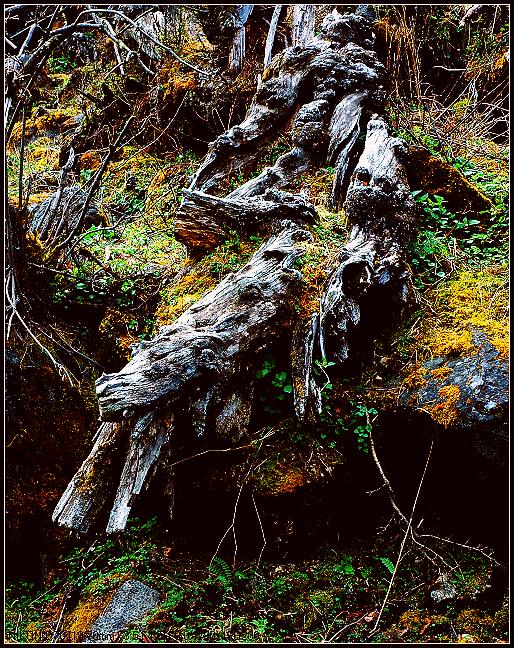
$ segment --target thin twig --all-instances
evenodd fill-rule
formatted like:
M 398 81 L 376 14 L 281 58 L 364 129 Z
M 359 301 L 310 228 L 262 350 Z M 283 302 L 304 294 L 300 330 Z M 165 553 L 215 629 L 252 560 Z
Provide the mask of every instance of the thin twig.
M 402 557 L 405 544 L 411 530 L 413 518 L 421 489 L 425 476 L 431 456 L 433 446 L 433 442 L 432 440 L 425 465 L 419 484 L 415 499 L 413 505 L 407 528 L 406 528 L 397 559 L 389 584 L 388 588 L 381 607 L 375 624 L 372 631 L 369 636 L 370 637 L 376 632 L 379 624 L 386 604 L 388 600 L 397 571 Z
M 113 145 L 109 146 L 108 152 L 100 167 L 97 172 L 86 197 L 80 216 L 67 238 L 56 246 L 55 250 L 57 251 L 65 247 L 73 238 L 82 226 L 84 220 L 92 200 L 93 194 L 96 190 L 99 183 L 106 169 L 109 162 L 116 151 L 127 129 L 133 118 L 132 114 L 127 120 L 121 130 Z
M 64 601 L 57 624 L 50 643 L 55 643 L 57 642 L 58 634 L 62 621 L 65 608 L 66 608 L 67 601 L 67 597 L 65 597 Z
M 266 546 L 267 542 L 262 523 L 261 519 L 255 500 L 254 494 L 252 492 L 252 499 L 256 513 L 260 528 L 263 538 L 263 544 L 261 549 L 259 555 L 256 566 L 256 570 L 257 569 L 260 563 L 262 555 Z
M 23 180 L 24 162 L 25 144 L 26 122 L 26 104 L 23 108 L 22 127 L 21 131 L 20 154 L 19 179 L 18 182 L 18 209 L 21 213 L 21 211 L 23 204 Z
M 19 321 L 40 349 L 48 356 L 60 375 L 64 375 L 69 381 L 72 386 L 79 383 L 78 379 L 65 367 L 55 359 L 51 353 L 38 339 L 32 332 L 21 316 L 16 308 L 16 304 L 11 299 L 7 290 L 5 293 L 10 306 Z
M 129 18 L 119 10 L 99 8 L 92 9 L 89 9 L 81 13 L 108 13 L 116 15 L 129 23 L 134 28 L 147 38 L 155 45 L 163 49 L 170 54 L 177 60 L 184 65 L 196 71 L 197 72 L 206 76 L 211 76 L 211 73 L 199 68 L 184 60 L 170 48 L 155 39 L 134 21 Z

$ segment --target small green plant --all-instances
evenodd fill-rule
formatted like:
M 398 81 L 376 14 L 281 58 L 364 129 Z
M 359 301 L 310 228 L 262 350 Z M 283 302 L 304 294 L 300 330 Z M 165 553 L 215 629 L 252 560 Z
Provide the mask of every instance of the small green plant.
M 258 618 L 260 619 L 253 619 L 251 623 L 255 626 L 256 630 L 261 634 L 263 634 L 266 632 L 268 625 L 268 620 L 263 618 Z
M 233 586 L 232 583 L 232 570 L 224 559 L 218 556 L 214 556 L 208 568 L 210 576 L 213 582 L 220 583 L 225 591 L 231 591 Z
M 385 557 L 379 556 L 378 559 L 386 568 L 391 575 L 395 572 L 395 567 L 393 563 L 389 558 Z
M 355 575 L 355 569 L 353 565 L 353 556 L 344 554 L 341 558 L 339 563 L 335 565 L 334 569 L 336 573 L 340 573 L 342 575 L 347 576 L 351 576 Z
M 351 434 L 355 440 L 358 449 L 362 452 L 367 454 L 369 451 L 369 437 L 372 430 L 372 417 L 375 417 L 378 413 L 376 409 L 351 399 L 348 402 L 350 409 L 349 415 L 342 415 L 338 407 L 337 414 L 331 401 L 331 396 L 329 391 L 322 391 L 322 395 L 323 403 L 320 418 L 325 427 L 320 434 L 321 439 L 328 447 L 333 448 L 337 446 L 337 439 L 344 435 Z M 324 389 L 332 389 L 332 385 L 329 382 L 329 386 Z
M 423 210 L 426 225 L 420 232 L 410 248 L 410 261 L 415 272 L 414 282 L 417 288 L 423 289 L 444 278 L 450 274 L 457 261 L 479 266 L 500 263 L 506 259 L 506 224 L 503 209 L 499 207 L 485 220 L 487 226 L 482 225 L 480 220 L 453 213 L 446 208 L 446 200 L 441 196 L 433 195 L 416 190 L 411 193 Z
M 292 396 L 293 388 L 290 375 L 287 371 L 282 370 L 277 367 L 276 359 L 269 354 L 264 360 L 262 366 L 256 373 L 256 378 L 263 382 L 262 386 L 263 390 L 259 398 L 264 404 L 264 411 L 271 414 L 279 414 L 282 410 L 280 401 L 284 401 Z
M 351 425 L 353 433 L 355 436 L 358 448 L 365 453 L 369 453 L 369 437 L 372 430 L 372 424 L 371 417 L 378 414 L 377 410 L 374 407 L 368 408 L 365 404 L 361 403 L 359 404 L 355 404 L 355 408 L 352 414 L 351 421 Z
M 58 57 L 52 57 L 48 59 L 48 66 L 50 73 L 65 73 L 70 72 L 77 67 L 77 63 L 76 63 L 63 55 Z
M 79 546 L 72 550 L 68 556 L 61 561 L 66 565 L 68 582 L 81 590 L 89 587 L 91 593 L 102 593 L 112 585 L 111 576 L 127 574 L 142 576 L 148 571 L 152 553 L 156 549 L 156 545 L 150 540 L 158 520 L 154 517 L 143 523 L 137 518 L 129 520 L 124 536 L 117 540 L 108 538 L 101 542 L 96 541 L 89 547 Z

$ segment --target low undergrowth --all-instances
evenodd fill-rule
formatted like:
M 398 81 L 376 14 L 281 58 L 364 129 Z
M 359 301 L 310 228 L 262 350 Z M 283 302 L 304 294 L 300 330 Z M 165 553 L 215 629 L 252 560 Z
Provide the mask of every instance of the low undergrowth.
M 165 537 L 153 518 L 143 523 L 133 520 L 124 539 L 97 539 L 93 544 L 83 543 L 62 559 L 49 588 L 41 591 L 25 581 L 7 588 L 6 633 L 10 642 L 44 643 L 51 637 L 65 636 L 71 626 L 87 633 L 87 623 L 78 623 L 83 616 L 90 625 L 116 587 L 129 578 L 137 578 L 160 591 L 160 603 L 139 622 L 122 631 L 117 638 L 119 643 L 195 643 L 359 642 L 380 643 L 394 641 L 437 642 L 504 641 L 507 635 L 507 604 L 496 595 L 483 598 L 491 583 L 491 565 L 481 554 L 456 547 L 445 554 L 450 566 L 444 574 L 414 548 L 404 554 L 386 605 L 382 606 L 395 566 L 398 547 L 393 535 L 380 537 L 366 549 L 343 549 L 324 548 L 308 560 L 300 558 L 291 562 L 243 560 L 233 564 L 229 556 L 198 557 L 194 559 L 167 546 Z

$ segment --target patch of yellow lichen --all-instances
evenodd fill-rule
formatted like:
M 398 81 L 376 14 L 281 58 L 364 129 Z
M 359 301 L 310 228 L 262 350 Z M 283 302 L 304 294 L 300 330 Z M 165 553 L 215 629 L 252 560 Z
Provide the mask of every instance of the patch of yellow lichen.
M 178 204 L 177 188 L 186 186 L 193 162 L 187 155 L 170 155 L 165 158 L 155 156 L 142 149 L 130 146 L 125 146 L 119 152 L 116 160 L 111 161 L 107 166 L 103 181 L 103 200 L 104 204 L 119 203 L 121 196 L 130 195 L 132 190 L 127 190 L 127 180 L 136 181 L 137 195 L 132 196 L 132 200 L 136 200 L 138 208 L 140 203 L 153 226 L 169 230 L 171 226 L 170 218 L 173 214 L 174 209 Z
M 177 194 L 177 168 L 174 166 L 169 166 L 158 170 L 151 179 L 146 190 L 145 211 L 146 217 L 153 217 L 164 211 L 169 211 L 170 197 L 174 204 L 178 205 Z
M 445 427 L 448 427 L 454 423 L 455 423 L 459 415 L 456 405 L 460 397 L 461 392 L 459 387 L 456 385 L 447 385 L 439 389 L 439 396 L 442 400 L 431 406 L 427 407 L 427 411 L 429 411 L 433 419 Z
M 167 288 L 163 299 L 157 309 L 155 316 L 155 329 L 171 324 L 193 304 L 209 291 L 215 287 L 216 283 L 213 277 L 207 276 L 202 274 L 200 269 L 197 268 L 184 277 L 175 286 Z
M 323 264 L 320 258 L 318 263 L 311 257 L 306 257 L 310 260 L 304 264 L 301 270 L 305 284 L 304 290 L 299 298 L 297 310 L 304 316 L 307 317 L 319 311 L 320 299 L 322 295 L 323 289 L 327 274 Z M 308 256 L 308 251 L 306 250 Z
M 429 333 L 423 341 L 430 349 L 434 356 L 441 356 L 463 354 L 470 351 L 474 348 L 472 340 L 472 333 L 468 330 L 450 330 L 442 328 L 439 328 Z
M 29 199 L 27 204 L 30 206 L 38 205 L 39 204 L 48 198 L 51 194 L 51 192 L 40 192 L 38 193 L 30 194 Z
M 46 133 L 54 131 L 60 131 L 64 123 L 77 114 L 77 109 L 73 107 L 69 106 L 64 108 L 45 110 L 43 115 L 26 120 L 25 125 L 25 137 L 29 138 L 40 133 Z M 14 125 L 8 145 L 9 150 L 15 149 L 19 144 L 23 131 L 23 122 L 20 121 Z
M 94 596 L 89 596 L 81 601 L 75 609 L 67 616 L 63 625 L 63 634 L 67 637 L 74 643 L 82 643 L 87 636 L 96 620 L 108 604 L 112 596 L 113 592 L 103 598 L 99 598 Z
M 508 306 L 509 298 L 507 269 L 490 268 L 482 271 L 466 271 L 435 289 L 427 296 L 436 313 L 435 317 L 427 317 L 421 334 L 423 353 L 427 357 L 469 352 L 473 348 L 472 333 L 475 330 L 483 331 L 502 357 L 507 357 L 509 352 L 509 327 Z
M 441 366 L 443 367 L 438 367 L 430 371 L 430 373 L 431 377 L 437 380 L 445 380 L 453 370 L 450 367 L 446 366 Z
M 25 162 L 30 170 L 39 172 L 45 170 L 57 170 L 59 167 L 59 147 L 55 145 L 51 138 L 47 137 L 39 137 L 25 149 Z
M 404 386 L 409 389 L 416 389 L 422 386 L 426 381 L 426 375 L 427 371 L 425 367 L 417 365 L 414 365 L 409 372 L 403 382 Z
M 405 376 L 401 389 L 418 390 L 430 379 L 445 381 L 451 373 L 451 369 L 446 365 L 429 370 L 424 366 L 426 362 L 437 357 L 459 356 L 476 353 L 476 345 L 473 338 L 475 332 L 483 332 L 502 358 L 507 358 L 509 354 L 509 325 L 508 310 L 509 298 L 507 269 L 493 267 L 480 271 L 463 271 L 454 278 L 435 288 L 426 295 L 433 310 L 426 312 L 421 324 L 412 336 L 407 350 L 413 359 L 405 368 Z M 455 385 L 449 384 L 442 387 L 435 403 L 426 408 L 435 420 L 445 426 L 453 424 L 458 416 L 456 404 L 460 396 L 460 389 Z
M 491 75 L 491 80 L 493 81 L 497 79 L 508 66 L 508 61 L 509 49 L 507 48 L 496 57 L 492 64 Z
M 94 462 L 88 469 L 77 484 L 77 491 L 81 493 L 85 493 L 91 490 L 91 487 L 94 485 L 96 472 Z

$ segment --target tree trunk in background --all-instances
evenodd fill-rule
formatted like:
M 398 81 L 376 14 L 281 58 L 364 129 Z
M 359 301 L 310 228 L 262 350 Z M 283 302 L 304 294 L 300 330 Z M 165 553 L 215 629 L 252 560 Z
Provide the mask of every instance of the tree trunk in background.
M 292 46 L 304 46 L 314 37 L 315 21 L 315 17 L 316 5 L 294 5 L 293 9 L 292 26 Z
M 238 25 L 234 38 L 232 48 L 229 57 L 229 61 L 228 68 L 231 73 L 236 74 L 240 72 L 243 65 L 245 54 L 245 25 L 253 9 L 253 5 L 238 5 L 235 14 Z
M 273 48 L 277 26 L 279 21 L 282 8 L 282 5 L 276 5 L 274 9 L 270 24 L 265 46 L 265 50 L 263 68 L 266 69 L 269 65 L 271 61 Z

